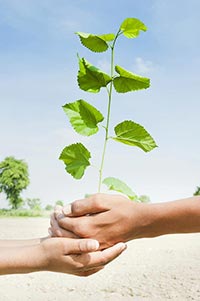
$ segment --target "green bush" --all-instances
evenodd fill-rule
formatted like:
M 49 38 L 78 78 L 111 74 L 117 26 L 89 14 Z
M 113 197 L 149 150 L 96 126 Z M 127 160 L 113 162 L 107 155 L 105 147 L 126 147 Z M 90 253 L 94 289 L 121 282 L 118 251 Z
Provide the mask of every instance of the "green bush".
M 40 211 L 42 210 L 41 201 L 39 198 L 34 198 L 30 199 L 32 198 L 27 198 L 26 201 L 27 206 L 32 210 Z
M 44 212 L 40 210 L 35 210 L 19 209 L 15 209 L 17 210 L 13 209 L 9 210 L 10 209 L 0 209 L 0 216 L 3 217 L 41 217 L 45 215 L 45 212 Z
M 45 208 L 46 211 L 50 211 L 53 210 L 53 206 L 49 204 L 47 204 Z
M 55 202 L 55 205 L 64 206 L 64 202 L 65 201 L 59 200 Z

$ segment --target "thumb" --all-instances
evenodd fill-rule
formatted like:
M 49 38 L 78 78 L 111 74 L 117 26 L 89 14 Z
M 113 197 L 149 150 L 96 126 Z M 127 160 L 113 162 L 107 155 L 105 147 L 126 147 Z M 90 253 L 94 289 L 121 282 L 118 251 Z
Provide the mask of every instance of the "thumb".
M 109 197 L 105 194 L 104 194 L 98 193 L 100 194 L 95 194 L 87 198 L 81 200 L 77 200 L 70 204 L 70 205 L 63 207 L 62 211 L 65 216 L 74 217 L 81 216 L 89 214 L 94 214 L 104 212 L 110 209 L 111 205 L 109 200 L 110 196 Z
M 97 240 L 91 239 L 66 239 L 67 241 L 66 243 L 65 254 L 75 254 L 84 253 L 93 252 L 97 251 L 99 247 L 99 243 Z

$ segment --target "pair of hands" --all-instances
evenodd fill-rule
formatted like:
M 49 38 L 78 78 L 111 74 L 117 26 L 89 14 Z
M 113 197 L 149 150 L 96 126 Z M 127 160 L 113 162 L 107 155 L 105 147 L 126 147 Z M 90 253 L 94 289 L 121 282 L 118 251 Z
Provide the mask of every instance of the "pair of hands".
M 78 200 L 67 206 L 66 207 L 56 206 L 54 213 L 51 216 L 51 227 L 49 228 L 49 232 L 52 237 L 84 238 L 92 238 L 97 240 L 100 245 L 100 249 L 104 249 L 114 245 L 119 242 L 126 242 L 135 238 L 142 237 L 142 232 L 146 222 L 143 207 L 147 204 L 141 204 L 133 202 L 123 196 L 119 195 L 96 194 L 86 199 Z
M 200 232 L 200 198 L 198 196 L 161 204 L 145 204 L 133 202 L 122 196 L 116 195 L 97 194 L 86 199 L 73 202 L 69 207 L 57 207 L 51 218 L 50 238 L 44 239 L 40 242 L 30 240 L 20 243 L 21 247 L 14 242 L 4 241 L 0 243 L 0 274 L 23 273 L 45 270 L 51 271 L 68 273 L 83 276 L 87 276 L 97 272 L 102 269 L 105 265 L 122 253 L 127 246 L 123 243 L 136 238 L 151 237 L 155 237 L 160 235 L 178 233 L 191 233 Z
M 18 240 L 0 240 L 0 275 L 10 274 L 27 273 L 39 271 L 48 271 L 68 273 L 80 276 L 88 276 L 93 274 L 104 268 L 105 265 L 117 257 L 126 248 L 125 244 L 121 243 L 102 251 L 99 250 L 99 245 L 98 241 L 90 239 L 57 238 L 44 238 L 40 239 Z
M 76 201 L 67 208 L 57 207 L 51 218 L 51 237 L 18 241 L 14 240 L 6 240 L 0 241 L 0 274 L 7 274 L 26 273 L 38 271 L 47 271 L 60 272 L 83 276 L 89 276 L 101 270 L 107 264 L 121 254 L 126 248 L 124 242 L 131 239 L 131 233 L 129 225 L 131 218 L 130 210 L 134 204 L 123 197 L 98 194 L 84 200 Z
M 51 268 L 51 270 L 73 274 L 81 276 L 87 276 L 97 272 L 103 268 L 108 263 L 121 254 L 126 248 L 125 242 L 132 239 L 132 230 L 130 225 L 133 218 L 132 211 L 136 205 L 126 198 L 119 195 L 115 196 L 103 194 L 97 194 L 85 199 L 76 201 L 65 207 L 57 206 L 51 216 L 51 228 L 49 228 L 49 233 L 52 238 L 43 242 L 46 254 L 49 254 L 50 261 L 48 264 Z M 54 254 L 51 253 L 54 249 Z
M 43 255 L 37 258 L 44 258 L 40 266 L 40 270 L 46 270 L 56 272 L 60 272 L 77 275 L 78 276 L 88 276 L 93 274 L 103 269 L 105 265 L 110 262 L 122 253 L 125 249 L 126 245 L 122 243 L 119 243 L 113 246 L 102 251 L 98 250 L 99 249 L 99 245 L 98 241 L 90 239 L 84 239 L 62 238 L 51 238 L 43 241 L 40 245 L 40 253 Z
M 117 226 L 125 235 L 126 229 L 123 229 L 124 225 L 123 220 L 126 219 L 126 210 L 124 210 L 124 200 L 120 199 L 102 199 L 103 195 L 97 195 L 85 200 L 75 202 L 67 208 L 58 207 L 51 217 L 51 237 L 19 241 L 0 241 L 0 274 L 5 274 L 26 273 L 38 271 L 47 271 L 60 272 L 82 276 L 89 276 L 103 269 L 104 266 L 120 255 L 126 249 L 126 245 L 123 242 L 128 240 L 128 236 L 119 235 L 117 236 L 114 230 Z
M 49 229 L 49 234 L 53 238 L 45 242 L 46 252 L 52 249 L 54 244 L 60 244 L 60 248 L 54 248 L 55 252 L 54 257 L 51 256 L 51 267 L 56 271 L 61 271 L 74 274 L 81 276 L 87 276 L 97 272 L 103 268 L 108 263 L 122 253 L 126 246 L 124 243 L 140 235 L 141 229 L 141 225 L 144 222 L 140 215 L 140 209 L 142 205 L 133 202 L 122 196 L 118 195 L 97 194 L 85 199 L 76 201 L 65 207 L 57 206 L 51 216 L 51 226 Z M 137 228 L 136 224 L 140 224 Z
M 154 237 L 161 235 L 179 233 L 191 233 L 200 232 L 200 197 L 198 196 L 160 204 L 146 204 L 133 202 L 123 196 L 117 195 L 97 194 L 85 199 L 76 201 L 67 207 L 57 207 L 54 213 L 51 217 L 51 226 L 50 230 L 51 236 L 68 237 L 73 239 L 88 238 L 96 239 L 100 245 L 99 249 L 103 252 L 109 251 L 109 247 L 112 253 L 118 242 L 126 242 L 135 238 Z M 116 255 L 113 254 L 112 260 Z

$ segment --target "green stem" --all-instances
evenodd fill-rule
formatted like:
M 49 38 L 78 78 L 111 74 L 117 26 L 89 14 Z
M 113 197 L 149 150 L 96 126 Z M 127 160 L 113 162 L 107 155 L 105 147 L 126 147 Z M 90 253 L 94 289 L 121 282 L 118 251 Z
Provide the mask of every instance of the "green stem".
M 114 50 L 115 44 L 117 39 L 120 34 L 120 30 L 119 30 L 115 38 L 111 47 L 111 75 L 112 81 L 111 81 L 109 89 L 107 89 L 108 93 L 108 104 L 107 115 L 105 131 L 105 136 L 103 149 L 101 163 L 99 171 L 99 177 L 98 192 L 102 191 L 101 190 L 102 179 L 103 169 L 104 165 L 107 142 L 109 138 L 109 132 L 110 114 L 111 110 L 112 94 L 113 84 L 114 66 Z

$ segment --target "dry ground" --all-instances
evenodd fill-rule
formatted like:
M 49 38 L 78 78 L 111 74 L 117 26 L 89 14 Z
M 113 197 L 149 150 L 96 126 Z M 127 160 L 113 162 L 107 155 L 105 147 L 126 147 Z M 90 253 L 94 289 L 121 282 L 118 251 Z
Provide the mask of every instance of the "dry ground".
M 35 273 L 24 275 L 18 275 L 0 276 L 0 301 L 58 301 L 62 300 L 77 301 L 95 301 L 99 300 L 126 301 L 132 300 L 137 301 L 147 300 L 152 301 L 178 300 L 182 301 L 187 300 L 200 300 L 200 234 L 191 234 L 189 235 L 176 235 L 161 237 L 154 239 L 147 239 L 131 241 L 128 245 L 128 249 L 117 259 L 99 273 L 87 278 L 81 278 L 74 276 L 62 274 L 45 272 Z M 41 236 L 46 235 L 49 222 L 48 218 L 2 218 L 0 221 L 0 239 L 7 238 L 24 238 Z

